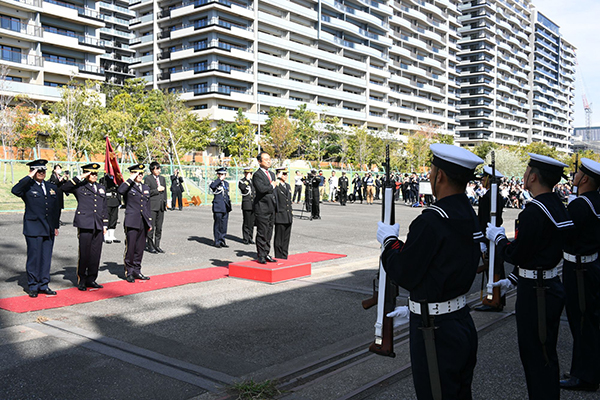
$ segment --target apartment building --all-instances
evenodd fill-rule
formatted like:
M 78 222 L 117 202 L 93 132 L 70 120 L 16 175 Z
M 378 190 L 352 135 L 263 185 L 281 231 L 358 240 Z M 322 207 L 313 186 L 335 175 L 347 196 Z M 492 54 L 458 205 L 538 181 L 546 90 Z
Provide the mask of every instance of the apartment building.
M 99 29 L 100 33 L 100 37 L 105 47 L 105 54 L 100 55 L 100 64 L 105 73 L 106 82 L 122 86 L 125 80 L 136 77 L 132 71 L 130 71 L 129 66 L 133 61 L 134 50 L 130 49 L 130 42 L 134 37 L 129 28 L 130 24 L 134 26 L 139 21 L 135 19 L 135 12 L 128 9 L 130 3 L 126 0 L 104 0 L 96 3 L 99 11 L 106 26 Z
M 263 122 L 270 107 L 283 106 L 291 111 L 304 104 L 321 116 L 337 117 L 344 128 L 357 126 L 392 135 L 418 129 L 420 124 L 431 123 L 447 133 L 453 133 L 456 126 L 458 27 L 458 0 L 402 0 L 393 2 L 369 0 L 205 0 L 185 1 L 163 0 L 133 0 L 129 9 L 135 11 L 137 24 L 130 26 L 136 36 L 130 47 L 135 50 L 136 63 L 131 66 L 137 76 L 145 78 L 150 87 L 180 92 L 183 100 L 201 116 L 208 116 L 213 120 L 232 120 L 240 107 L 254 123 Z
M 99 36 L 99 29 L 104 27 L 104 23 L 95 6 L 95 2 L 83 0 L 0 0 L 0 29 L 1 63 L 9 68 L 2 90 L 12 94 L 25 94 L 35 102 L 54 101 L 61 99 L 58 87 L 67 83 L 71 79 L 104 81 L 104 75 L 99 56 L 105 53 L 104 45 Z

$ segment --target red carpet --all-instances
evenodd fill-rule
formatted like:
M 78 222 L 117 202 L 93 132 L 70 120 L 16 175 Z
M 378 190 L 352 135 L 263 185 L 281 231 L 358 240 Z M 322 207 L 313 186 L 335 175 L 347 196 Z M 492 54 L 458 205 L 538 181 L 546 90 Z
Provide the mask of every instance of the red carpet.
M 146 281 L 137 280 L 133 283 L 122 281 L 103 283 L 104 289 L 80 291 L 76 288 L 58 290 L 58 296 L 49 296 L 41 294 L 36 298 L 31 298 L 27 295 L 9 298 L 0 299 L 0 308 L 10 311 L 20 313 L 56 308 L 91 302 L 145 292 L 192 283 L 196 283 L 228 277 L 228 267 L 213 267 L 209 268 L 178 272 L 160 275 L 153 275 L 150 280 Z

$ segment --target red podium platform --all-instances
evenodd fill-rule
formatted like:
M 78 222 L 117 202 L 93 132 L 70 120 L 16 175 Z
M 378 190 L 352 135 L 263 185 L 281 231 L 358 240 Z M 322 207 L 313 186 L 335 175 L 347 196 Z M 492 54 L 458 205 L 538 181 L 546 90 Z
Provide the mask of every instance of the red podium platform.
M 278 283 L 298 278 L 310 276 L 312 264 L 314 262 L 322 261 L 345 257 L 345 255 L 337 254 L 314 252 L 305 253 L 290 255 L 287 260 L 278 259 L 275 263 L 269 262 L 265 264 L 260 264 L 255 260 L 229 264 L 229 276 L 232 277 L 264 282 L 269 283 Z

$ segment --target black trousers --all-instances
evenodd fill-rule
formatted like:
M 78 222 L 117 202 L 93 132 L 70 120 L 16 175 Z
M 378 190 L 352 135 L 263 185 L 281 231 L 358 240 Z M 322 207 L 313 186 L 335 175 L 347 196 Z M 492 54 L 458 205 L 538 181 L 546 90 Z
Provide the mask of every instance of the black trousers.
M 295 185 L 294 190 L 293 198 L 292 201 L 295 202 L 300 202 L 301 200 L 301 194 L 303 186 L 301 185 Z
M 340 189 L 338 197 L 341 205 L 346 205 L 347 201 L 347 189 Z
M 549 362 L 546 362 L 538 333 L 538 317 L 536 289 L 536 281 L 532 279 L 519 278 L 517 289 L 517 299 L 515 307 L 520 358 L 524 367 L 529 397 L 530 400 L 558 399 L 560 395 L 559 380 L 560 380 L 557 350 L 557 344 L 560 321 L 560 317 L 565 303 L 565 293 L 564 288 L 558 277 L 544 281 L 544 285 L 548 288 L 545 295 L 546 309 L 546 342 L 545 347 Z
M 253 210 L 242 210 L 243 217 L 242 232 L 244 241 L 251 242 L 253 239 L 254 228 L 255 222 L 255 218 Z
M 118 219 L 118 214 L 119 206 L 114 206 L 116 207 L 107 207 L 108 211 L 108 229 L 115 229 L 117 225 Z
M 156 247 L 160 247 L 160 243 L 162 235 L 162 229 L 164 218 L 165 211 L 151 211 L 152 219 L 152 230 L 147 234 L 148 242 L 149 247 L 151 239 Z
M 182 192 L 180 191 L 172 191 L 172 196 L 171 209 L 175 209 L 177 203 L 178 205 L 179 210 L 182 210 L 183 205 L 182 202 Z
M 270 244 L 273 233 L 274 217 L 274 213 L 269 214 L 255 213 L 256 235 L 256 242 L 258 257 L 259 259 L 264 258 L 270 253 Z
M 288 224 L 275 224 L 274 248 L 275 258 L 283 259 L 287 259 L 288 255 L 289 244 L 291 236 L 291 231 L 292 223 Z
M 103 230 L 78 228 L 79 251 L 78 268 L 77 266 L 78 285 L 89 285 L 97 280 L 99 267 L 102 249 L 102 245 L 104 240 Z
M 133 228 L 125 227 L 125 233 L 126 237 L 125 242 L 125 253 L 124 257 L 125 275 L 127 276 L 131 275 L 136 276 L 141 273 L 141 265 L 143 257 L 144 247 L 146 243 L 147 233 L 147 229 L 142 222 L 142 227 L 138 228 Z
M 355 188 L 353 193 L 354 195 L 355 201 L 360 200 L 361 204 L 363 201 L 362 191 L 360 187 L 357 188 Z
M 48 289 L 48 284 L 50 280 L 50 271 L 54 240 L 55 236 L 25 236 L 27 248 L 27 255 L 26 268 L 29 291 L 36 291 Z
M 227 233 L 228 219 L 229 213 L 223 213 L 213 212 L 213 233 L 215 245 L 225 244 L 225 236 Z
M 469 307 L 465 307 L 453 313 L 435 316 L 434 325 L 438 328 L 434 330 L 436 350 L 443 399 L 471 400 L 472 396 L 471 388 L 477 353 L 477 332 L 469 312 Z M 418 400 L 425 400 L 433 399 L 424 340 L 422 330 L 418 328 L 423 326 L 421 315 L 410 313 L 410 349 L 413 380 Z
M 596 384 L 600 383 L 600 264 L 600 260 L 590 263 L 582 264 L 584 277 L 585 311 L 583 315 L 580 308 L 578 289 L 575 270 L 576 264 L 565 260 L 563 266 L 563 279 L 566 295 L 566 311 L 573 340 L 573 348 L 570 375 L 586 382 Z
M 316 217 L 320 217 L 320 202 L 319 193 L 317 190 L 313 190 L 312 196 L 311 213 L 312 217 L 314 218 Z

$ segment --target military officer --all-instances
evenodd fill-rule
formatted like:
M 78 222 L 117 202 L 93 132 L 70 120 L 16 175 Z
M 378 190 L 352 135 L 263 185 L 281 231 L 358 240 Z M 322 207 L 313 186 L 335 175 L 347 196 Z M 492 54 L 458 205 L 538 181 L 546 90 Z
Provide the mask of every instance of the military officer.
M 108 216 L 108 228 L 107 233 L 105 236 L 105 243 L 108 244 L 122 242 L 115 237 L 116 228 L 118 221 L 118 211 L 121 205 L 121 196 L 118 192 L 118 186 L 114 177 L 106 173 L 100 181 L 102 185 L 104 185 L 106 192 Z
M 57 197 L 59 201 L 60 206 L 59 219 L 59 225 L 63 225 L 61 218 L 61 214 L 64 207 L 64 194 L 61 188 L 62 184 L 68 181 L 68 173 L 62 174 L 62 169 L 61 165 L 57 164 L 53 166 L 53 171 L 51 175 L 48 180 L 51 184 L 52 183 L 57 186 L 58 190 L 57 191 Z
M 307 203 L 307 210 L 311 212 L 311 216 L 310 219 L 320 219 L 320 185 L 321 177 L 316 174 L 316 170 L 313 169 L 307 177 L 305 181 L 306 186 L 305 200 Z
M 160 175 L 161 171 L 161 167 L 159 163 L 154 160 L 149 167 L 151 173 L 144 178 L 144 182 L 150 189 L 150 197 L 152 221 L 152 230 L 148 232 L 147 243 L 147 251 L 154 254 L 157 253 L 164 253 L 160 246 L 164 216 L 167 206 L 166 181 L 164 176 Z
M 580 195 L 569 200 L 568 213 L 575 226 L 574 231 L 569 235 L 564 247 L 563 260 L 563 279 L 566 295 L 566 310 L 573 339 L 573 345 L 570 378 L 560 381 L 560 388 L 570 390 L 597 391 L 600 383 L 600 261 L 598 254 L 600 243 L 600 194 L 597 190 L 600 186 L 600 163 L 586 158 L 581 158 L 581 167 L 574 177 L 573 184 L 577 186 Z
M 244 168 L 244 177 L 238 182 L 238 187 L 242 195 L 242 202 L 241 206 L 243 217 L 243 223 L 242 227 L 243 239 L 243 244 L 254 244 L 253 237 L 255 219 L 253 209 L 253 204 L 255 196 L 255 191 L 252 182 L 252 169 L 248 168 Z
M 30 169 L 29 174 L 20 180 L 11 190 L 12 194 L 22 199 L 25 204 L 25 209 L 23 223 L 23 233 L 26 239 L 27 251 L 26 269 L 28 284 L 28 295 L 34 299 L 40 293 L 51 295 L 58 294 L 49 288 L 51 261 L 55 236 L 59 234 L 59 217 L 60 206 L 57 193 L 57 187 L 53 184 L 45 181 L 47 159 L 38 159 L 27 164 Z
M 339 199 L 341 206 L 346 206 L 348 194 L 349 182 L 348 178 L 345 171 L 342 171 L 342 175 L 339 180 Z
M 142 183 L 145 165 L 141 164 L 137 164 L 128 168 L 131 173 L 130 177 L 118 187 L 118 192 L 123 196 L 126 206 L 124 224 L 126 238 L 125 245 L 125 255 L 124 259 L 126 280 L 131 283 L 135 283 L 135 279 L 146 280 L 151 279 L 141 273 L 141 265 L 143 257 L 144 247 L 146 243 L 146 233 L 152 229 L 152 220 L 150 206 L 150 188 L 146 185 Z
M 565 290 L 559 278 L 557 265 L 563 257 L 562 250 L 566 234 L 573 226 L 566 209 L 556 194 L 552 192 L 553 187 L 559 182 L 566 165 L 550 157 L 529 153 L 530 161 L 523 178 L 524 188 L 532 193 L 534 198 L 518 216 L 515 238 L 512 242 L 506 238 L 503 227 L 494 227 L 488 224 L 486 235 L 490 241 L 495 241 L 498 252 L 505 261 L 515 265 L 513 272 L 506 278 L 494 283 L 493 287 L 500 287 L 502 294 L 517 285 L 516 315 L 518 341 L 520 356 L 525 372 L 525 376 L 530 399 L 556 399 L 560 398 L 557 346 L 560 318 L 565 303 Z
M 209 187 L 213 195 L 212 209 L 214 222 L 213 224 L 214 246 L 218 248 L 225 247 L 229 247 L 225 241 L 225 235 L 227 234 L 228 216 L 232 209 L 229 194 L 229 184 L 226 180 L 227 170 L 224 166 L 216 170 L 218 176 L 216 180 L 211 183 Z
M 259 169 L 254 172 L 252 179 L 253 186 L 256 192 L 253 205 L 256 227 L 256 242 L 258 259 L 258 263 L 276 262 L 269 254 L 270 250 L 270 243 L 272 238 L 274 221 L 275 206 L 274 189 L 277 184 L 274 173 L 269 170 L 271 163 L 271 159 L 269 153 L 262 151 L 257 157 L 259 165 Z
M 283 259 L 287 259 L 293 219 L 292 210 L 292 196 L 291 187 L 287 182 L 288 176 L 288 172 L 287 168 L 276 168 L 276 174 L 278 183 L 275 189 L 276 207 L 274 244 L 275 258 Z
M 467 150 L 456 146 L 437 143 L 430 146 L 433 156 L 431 170 L 433 194 L 437 197 L 437 202 L 425 210 L 411 223 L 405 244 L 398 239 L 399 225 L 388 225 L 380 222 L 376 238 L 384 247 L 381 259 L 388 276 L 396 283 L 410 292 L 409 303 L 410 317 L 410 349 L 413 379 L 418 400 L 433 399 L 433 393 L 441 393 L 440 399 L 470 399 L 474 367 L 476 363 L 477 333 L 466 302 L 466 296 L 475 277 L 480 257 L 480 243 L 483 238 L 475 213 L 465 193 L 467 182 L 472 179 L 475 168 L 484 161 Z M 398 318 L 402 315 L 407 316 L 406 307 L 399 307 L 387 316 Z M 435 356 L 437 351 L 438 370 L 428 363 Z
M 170 176 L 171 182 L 171 188 L 170 188 L 172 195 L 171 200 L 172 198 L 171 205 L 171 210 L 174 210 L 177 203 L 179 211 L 182 211 L 182 201 L 183 185 L 182 187 L 183 181 L 183 177 L 181 177 L 179 169 L 175 169 L 174 174 Z
M 66 182 L 62 186 L 63 191 L 67 193 L 73 193 L 77 200 L 78 204 L 75 214 L 73 225 L 78 229 L 79 253 L 77 271 L 78 280 L 77 285 L 79 290 L 86 291 L 88 287 L 97 289 L 104 287 L 96 282 L 98 275 L 103 240 L 108 228 L 108 216 L 106 190 L 104 186 L 97 183 L 100 164 L 94 163 L 82 166 L 82 174 Z

